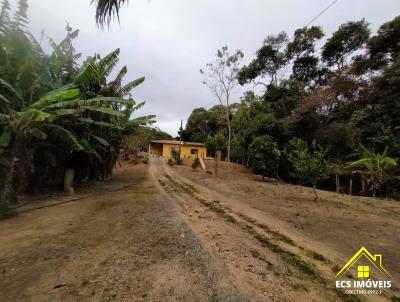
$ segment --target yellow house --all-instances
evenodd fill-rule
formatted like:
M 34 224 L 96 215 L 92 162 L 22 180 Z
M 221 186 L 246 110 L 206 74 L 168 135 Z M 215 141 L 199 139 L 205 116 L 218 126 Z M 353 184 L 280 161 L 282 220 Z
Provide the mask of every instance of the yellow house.
M 172 149 L 179 151 L 180 147 L 181 157 L 184 158 L 189 158 L 193 159 L 197 157 L 202 158 L 207 158 L 207 149 L 205 145 L 201 143 L 189 142 L 182 142 L 174 140 L 152 140 L 149 145 L 149 155 L 168 157 L 172 156 L 171 155 Z

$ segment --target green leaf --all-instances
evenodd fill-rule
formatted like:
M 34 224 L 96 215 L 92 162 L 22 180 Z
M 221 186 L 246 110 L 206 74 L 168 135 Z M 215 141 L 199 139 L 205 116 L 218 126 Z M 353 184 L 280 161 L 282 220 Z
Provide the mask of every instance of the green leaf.
M 93 138 L 102 145 L 108 147 L 109 145 L 109 143 L 104 139 L 100 137 L 95 135 L 91 135 L 92 139 Z
M 39 122 L 52 121 L 53 119 L 53 117 L 49 114 L 45 112 L 39 110 L 33 109 L 28 109 L 28 110 L 21 112 L 16 113 L 22 118 L 35 122 Z
M 77 115 L 81 114 L 84 110 L 80 109 L 58 109 L 60 110 L 56 110 L 49 112 L 50 114 L 55 116 L 58 117 L 72 115 Z
M 64 147 L 64 146 L 74 151 L 82 151 L 85 149 L 84 148 L 79 142 L 75 135 L 70 131 L 60 126 L 53 124 L 47 124 L 42 127 L 42 130 L 48 135 L 48 139 L 60 144 L 60 145 Z
M 127 84 L 123 87 L 122 87 L 120 91 L 121 95 L 125 96 L 125 95 L 129 94 L 131 90 L 141 84 L 145 81 L 145 77 L 141 77 Z
M 2 87 L 12 94 L 12 95 L 16 96 L 19 100 L 22 100 L 22 97 L 19 91 L 15 88 L 9 83 L 3 79 L 1 77 L 0 79 L 0 87 Z
M 7 98 L 0 94 L 0 104 L 2 102 L 8 104 L 12 103 L 7 99 Z
M 0 137 L 0 147 L 8 147 L 11 139 L 11 133 L 10 128 L 7 127 L 3 132 L 1 136 Z
M 155 122 L 156 115 L 146 115 L 148 116 L 144 116 L 138 117 L 129 121 L 128 123 L 132 125 L 132 124 L 137 125 L 145 125 L 155 123 L 156 121 Z
M 47 108 L 49 106 L 55 103 L 56 103 L 77 97 L 80 93 L 80 90 L 77 88 L 74 89 L 60 90 L 51 91 L 41 98 L 36 102 L 30 106 L 30 108 L 39 109 Z
M 80 142 L 80 144 L 84 147 L 85 151 L 86 152 L 95 156 L 99 161 L 103 161 L 103 160 L 99 154 L 96 151 L 90 144 L 86 139 L 81 139 Z
M 110 104 L 114 103 L 121 104 L 125 104 L 127 105 L 132 104 L 133 100 L 126 100 L 121 98 L 111 97 L 97 97 L 92 99 L 84 100 L 78 99 L 69 101 L 61 102 L 47 106 L 46 105 L 46 109 L 61 108 L 71 107 L 84 106 L 100 106 L 106 104 Z
M 106 56 L 97 63 L 97 67 L 98 75 L 101 78 L 109 76 L 112 70 L 117 64 L 119 60 L 120 49 L 118 48 Z
M 84 123 L 97 126 L 106 128 L 122 130 L 122 127 L 119 126 L 115 124 L 100 121 L 96 121 L 92 119 L 88 118 L 78 118 L 77 120 L 83 123 Z
M 94 111 L 102 113 L 109 115 L 121 117 L 125 116 L 126 115 L 122 112 L 116 110 L 110 109 L 112 108 L 100 107 L 95 107 L 87 106 L 83 107 L 82 108 L 82 109 L 86 109 L 92 111 Z
M 6 114 L 0 113 L 0 121 L 9 121 L 10 120 L 10 116 Z
M 76 77 L 74 81 L 76 83 L 81 83 L 90 81 L 90 79 L 94 76 L 96 72 L 94 64 L 94 60 L 92 57 L 88 57 L 84 62 L 81 67 L 78 71 Z

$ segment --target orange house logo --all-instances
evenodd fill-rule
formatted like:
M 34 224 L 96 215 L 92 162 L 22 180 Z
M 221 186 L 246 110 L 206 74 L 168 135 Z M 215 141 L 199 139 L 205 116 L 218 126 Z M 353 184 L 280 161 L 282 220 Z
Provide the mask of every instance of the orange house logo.
M 377 269 L 382 275 L 386 277 L 390 277 L 389 272 L 383 267 L 382 260 L 382 254 L 371 254 L 365 247 L 361 247 L 354 255 L 341 269 L 336 275 L 336 278 L 340 278 L 342 276 L 362 258 L 367 259 L 371 265 Z M 357 268 L 357 277 L 361 279 L 370 278 L 370 266 L 366 265 L 358 265 Z

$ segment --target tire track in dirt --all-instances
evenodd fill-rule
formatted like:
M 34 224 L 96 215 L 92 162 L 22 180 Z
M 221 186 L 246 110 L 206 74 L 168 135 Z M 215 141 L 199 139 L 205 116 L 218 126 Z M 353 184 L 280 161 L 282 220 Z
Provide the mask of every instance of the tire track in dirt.
M 355 299 L 350 300 L 346 297 L 339 298 L 336 293 L 326 286 L 322 286 L 314 280 L 320 281 L 324 279 L 316 272 L 314 265 L 310 266 L 298 255 L 272 242 L 273 240 L 284 241 L 289 245 L 295 245 L 293 241 L 277 232 L 270 230 L 267 226 L 259 225 L 254 221 L 246 220 L 245 216 L 233 213 L 231 209 L 223 207 L 217 202 L 208 199 L 198 193 L 191 185 L 183 184 L 167 174 L 161 174 L 165 171 L 161 164 L 159 168 L 159 182 L 169 194 L 175 198 L 182 207 L 182 211 L 187 217 L 192 228 L 212 255 L 226 266 L 232 280 L 241 292 L 245 293 L 255 301 L 263 301 L 267 300 L 274 301 L 339 301 L 344 298 L 348 301 L 360 301 Z M 324 262 L 323 256 L 316 253 L 310 256 L 314 261 L 317 257 Z

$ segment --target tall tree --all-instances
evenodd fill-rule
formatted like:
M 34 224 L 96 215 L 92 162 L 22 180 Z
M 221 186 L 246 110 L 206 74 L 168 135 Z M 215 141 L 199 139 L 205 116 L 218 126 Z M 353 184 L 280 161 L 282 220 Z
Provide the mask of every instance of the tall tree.
M 267 36 L 261 48 L 257 50 L 255 59 L 249 64 L 243 67 L 238 74 L 239 83 L 243 85 L 252 81 L 255 84 L 262 84 L 266 88 L 272 84 L 276 86 L 278 84 L 279 76 L 279 72 L 287 63 L 286 50 L 286 46 L 288 42 L 288 38 L 286 32 L 282 32 L 275 36 Z M 269 77 L 269 83 L 265 83 L 262 81 L 255 81 L 259 76 L 260 78 Z
M 370 25 L 363 19 L 359 21 L 351 21 L 347 23 L 341 25 L 337 31 L 329 38 L 323 47 L 322 51 L 322 55 L 323 59 L 327 62 L 328 66 L 332 66 L 336 65 L 339 71 L 343 70 L 347 62 L 347 58 L 356 51 L 360 49 L 369 39 L 370 31 L 368 27 Z
M 201 68 L 200 72 L 205 76 L 203 84 L 207 86 L 218 100 L 225 110 L 225 115 L 228 131 L 227 158 L 228 164 L 230 161 L 230 154 L 232 130 L 231 127 L 231 100 L 232 94 L 238 84 L 237 78 L 241 61 L 244 56 L 241 50 L 237 50 L 232 54 L 229 53 L 227 46 L 223 46 L 220 50 L 217 51 L 215 63 L 208 63 L 204 72 Z
M 292 73 L 291 78 L 298 80 L 307 84 L 314 81 L 319 82 L 325 72 L 319 65 L 319 59 L 315 53 L 315 43 L 325 35 L 319 26 L 313 26 L 309 28 L 306 27 L 297 29 L 294 34 L 293 40 L 288 44 L 287 53 L 288 58 L 293 60 Z

